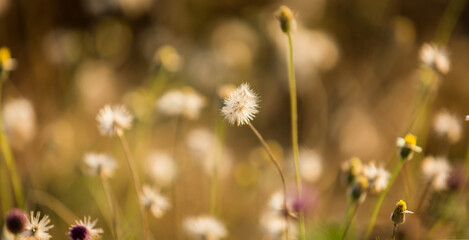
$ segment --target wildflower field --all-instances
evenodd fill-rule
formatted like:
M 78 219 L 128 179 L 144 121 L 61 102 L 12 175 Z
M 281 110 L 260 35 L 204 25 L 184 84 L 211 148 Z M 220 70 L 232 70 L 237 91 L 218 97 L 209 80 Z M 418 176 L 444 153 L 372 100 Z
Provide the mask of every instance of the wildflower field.
M 303 0 L 282 1 L 248 0 L 0 0 L 0 240 L 39 240 L 60 239 L 83 240 L 236 240 L 469 239 L 469 67 L 469 5 L 466 0 Z

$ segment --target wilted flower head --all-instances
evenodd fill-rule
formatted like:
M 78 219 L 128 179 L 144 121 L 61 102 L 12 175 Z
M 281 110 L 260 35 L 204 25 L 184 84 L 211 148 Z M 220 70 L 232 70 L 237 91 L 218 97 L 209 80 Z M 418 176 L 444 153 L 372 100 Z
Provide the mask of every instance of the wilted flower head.
M 187 233 L 196 239 L 207 240 L 218 240 L 223 238 L 227 236 L 227 231 L 225 227 L 221 222 L 214 218 L 210 216 L 200 216 L 196 217 L 192 217 L 188 218 L 184 221 L 184 228 Z
M 36 117 L 33 105 L 32 106 L 31 102 L 25 99 L 18 99 L 14 100 L 7 101 L 2 111 L 2 116 L 6 132 L 10 142 L 12 146 L 19 149 L 23 148 L 25 144 L 31 141 L 34 137 L 36 133 Z
M 354 183 L 351 186 L 349 190 L 349 195 L 353 203 L 357 201 L 362 202 L 365 200 L 367 192 L 369 186 L 369 182 L 367 178 L 362 175 L 358 175 L 360 176 L 355 177 Z
M 99 112 L 96 119 L 98 122 L 98 128 L 101 134 L 105 136 L 110 136 L 110 137 L 114 136 L 120 132 L 131 128 L 132 124 L 133 117 L 132 116 L 125 106 L 121 105 L 113 105 L 115 106 L 105 105 Z
M 15 69 L 17 64 L 16 60 L 11 57 L 11 55 L 10 50 L 6 47 L 1 47 L 0 50 L 0 73 L 2 74 L 7 73 Z
M 258 111 L 258 98 L 257 94 L 253 91 L 247 83 L 244 83 L 235 90 L 230 93 L 229 97 L 224 99 L 224 105 L 221 111 L 223 115 L 228 122 L 233 125 L 236 123 L 238 126 L 242 125 L 247 124 L 253 119 L 255 115 Z
M 448 187 L 448 180 L 451 171 L 451 167 L 446 158 L 441 157 L 435 158 L 431 156 L 427 156 L 422 163 L 422 172 L 424 177 L 427 182 L 429 182 L 436 191 L 446 190 Z
M 369 164 L 364 166 L 363 173 L 365 177 L 369 180 L 370 185 L 369 187 L 372 192 L 376 194 L 379 193 L 384 190 L 387 186 L 389 181 L 390 175 L 390 173 L 383 167 L 376 167 L 375 163 L 374 162 L 370 162 Z
M 70 227 L 69 234 L 71 240 L 95 240 L 100 239 L 103 232 L 104 231 L 100 228 L 94 228 L 97 222 L 97 219 L 93 221 L 90 220 L 92 219 L 88 216 L 83 218 L 85 219 L 81 220 L 77 220 L 75 224 Z
M 450 68 L 450 62 L 447 51 L 442 47 L 435 44 L 433 44 L 425 43 L 420 50 L 420 59 L 425 66 L 435 70 L 436 71 L 443 74 L 447 74 L 449 72 Z
M 157 151 L 153 151 L 147 156 L 148 168 L 147 168 L 149 176 L 153 179 L 158 186 L 163 187 L 167 187 L 171 185 L 174 181 L 176 177 L 177 173 L 177 167 L 173 159 L 168 153 L 164 152 Z
M 28 222 L 28 220 L 25 213 L 20 209 L 14 209 L 10 210 L 7 214 L 5 222 L 6 228 L 8 231 L 14 235 L 17 235 L 23 232 L 26 228 L 26 226 Z
M 276 11 L 275 15 L 280 24 L 281 28 L 284 33 L 290 33 L 295 30 L 296 26 L 296 22 L 292 11 L 288 6 L 283 5 L 279 7 L 280 8 Z
M 361 174 L 363 170 L 363 165 L 361 161 L 358 157 L 353 157 L 346 161 L 341 164 L 341 171 L 343 176 L 344 182 L 348 185 L 352 184 L 357 176 Z
M 140 200 L 143 205 L 148 209 L 149 209 L 154 216 L 154 217 L 158 218 L 162 217 L 165 212 L 171 207 L 171 205 L 166 197 L 164 197 L 154 190 L 154 189 L 147 185 L 144 185 L 142 195 L 140 196 Z
M 391 221 L 395 224 L 393 225 L 398 225 L 404 223 L 405 221 L 405 214 L 409 213 L 411 214 L 414 212 L 407 210 L 407 208 L 406 203 L 402 200 L 400 200 L 396 205 L 396 207 L 391 216 Z
M 206 105 L 206 101 L 204 97 L 193 89 L 189 87 L 184 88 L 175 90 L 171 90 L 164 94 L 156 103 L 156 107 L 160 112 L 169 116 L 183 116 L 189 119 L 194 120 L 198 118 L 202 109 Z
M 170 45 L 164 45 L 159 48 L 156 52 L 154 58 L 156 62 L 161 64 L 162 67 L 171 72 L 177 72 L 181 67 L 183 58 L 182 60 L 181 56 L 178 53 L 177 49 Z
M 300 167 L 301 176 L 304 180 L 310 183 L 313 183 L 317 181 L 321 175 L 322 171 L 322 160 L 318 153 L 314 151 L 306 149 L 301 149 L 299 154 L 300 158 L 300 163 L 301 169 Z
M 447 137 L 450 142 L 453 143 L 457 142 L 461 138 L 461 134 L 462 130 L 461 124 L 457 117 L 454 116 L 445 111 L 442 111 L 436 115 L 434 122 L 434 128 L 437 133 L 441 136 Z
M 47 232 L 52 228 L 53 228 L 53 225 L 49 225 L 50 221 L 49 216 L 45 214 L 41 220 L 40 216 L 40 212 L 37 212 L 35 217 L 33 212 L 31 210 L 30 215 L 30 221 L 28 221 L 28 223 L 26 227 L 26 232 L 25 230 L 22 234 L 22 240 L 47 240 L 51 239 L 51 235 Z
M 89 167 L 89 171 L 90 175 L 98 175 L 107 178 L 112 176 L 117 166 L 115 159 L 105 154 L 93 153 L 87 153 L 84 157 L 84 161 L 87 165 Z
M 409 133 L 403 138 L 398 138 L 396 144 L 400 149 L 399 153 L 402 159 L 405 160 L 410 160 L 412 157 L 414 152 L 420 153 L 423 149 L 415 144 L 417 144 L 417 137 L 414 135 Z

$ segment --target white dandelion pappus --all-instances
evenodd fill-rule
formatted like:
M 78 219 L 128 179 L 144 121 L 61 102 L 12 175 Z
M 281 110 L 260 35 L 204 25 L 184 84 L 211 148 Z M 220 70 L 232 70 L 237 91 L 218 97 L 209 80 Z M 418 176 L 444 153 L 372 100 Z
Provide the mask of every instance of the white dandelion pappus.
M 94 153 L 87 153 L 84 157 L 84 161 L 89 168 L 89 174 L 93 176 L 98 175 L 102 176 L 107 178 L 113 176 L 113 174 L 117 166 L 116 160 L 106 154 Z
M 460 122 L 457 117 L 456 117 L 452 115 L 446 111 L 442 111 L 437 114 L 434 120 L 433 127 L 437 134 L 447 137 L 450 142 L 454 143 L 460 140 L 462 131 L 462 127 Z
M 247 83 L 244 83 L 235 90 L 230 93 L 229 97 L 225 98 L 223 107 L 221 111 L 223 115 L 228 122 L 233 125 L 236 123 L 238 126 L 242 125 L 247 124 L 253 119 L 256 113 L 258 113 L 258 102 L 259 100 L 257 95 L 250 87 Z
M 175 90 L 171 90 L 164 94 L 156 103 L 156 107 L 160 112 L 169 116 L 178 116 L 180 115 L 192 120 L 199 118 L 201 110 L 206 105 L 206 101 L 204 97 L 193 89 L 189 87 L 184 88 Z
M 22 238 L 20 239 L 25 240 L 47 240 L 51 239 L 51 235 L 47 232 L 54 227 L 53 225 L 49 225 L 50 221 L 49 217 L 48 215 L 44 215 L 41 220 L 40 216 L 40 212 L 37 212 L 35 217 L 33 211 L 31 211 L 30 214 L 30 219 L 26 227 L 26 231 L 21 234 Z
M 147 155 L 147 162 L 148 166 L 147 170 L 149 175 L 155 182 L 159 187 L 168 187 L 173 183 L 176 178 L 177 172 L 177 167 L 173 159 L 167 152 L 154 151 Z
M 221 222 L 214 218 L 210 216 L 199 216 L 197 217 L 193 217 L 187 218 L 184 222 L 184 228 L 187 233 L 193 237 L 197 239 L 212 240 L 218 240 L 223 238 L 227 236 L 227 231 L 225 227 Z
M 140 196 L 140 200 L 143 205 L 148 209 L 149 209 L 155 218 L 159 218 L 163 216 L 164 214 L 171 206 L 167 198 L 161 195 L 150 187 L 151 186 L 145 185 L 143 187 L 142 195 Z
M 120 131 L 126 130 L 131 128 L 132 124 L 133 117 L 132 116 L 125 106 L 121 105 L 113 105 L 115 106 L 105 105 L 99 112 L 96 119 L 98 122 L 98 128 L 101 134 L 105 136 L 109 136 L 111 137 L 116 135 Z

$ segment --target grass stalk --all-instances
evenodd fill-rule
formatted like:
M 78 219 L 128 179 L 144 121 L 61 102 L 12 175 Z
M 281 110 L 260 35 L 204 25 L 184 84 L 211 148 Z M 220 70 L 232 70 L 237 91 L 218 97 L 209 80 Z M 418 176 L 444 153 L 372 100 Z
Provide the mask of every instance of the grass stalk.
M 106 199 L 108 203 L 112 221 L 113 232 L 112 233 L 113 235 L 115 240 L 118 240 L 119 238 L 118 230 L 117 225 L 117 217 L 116 206 L 115 206 L 111 192 L 111 187 L 110 189 L 109 183 L 105 177 L 101 176 L 100 177 L 101 181 L 105 195 Z

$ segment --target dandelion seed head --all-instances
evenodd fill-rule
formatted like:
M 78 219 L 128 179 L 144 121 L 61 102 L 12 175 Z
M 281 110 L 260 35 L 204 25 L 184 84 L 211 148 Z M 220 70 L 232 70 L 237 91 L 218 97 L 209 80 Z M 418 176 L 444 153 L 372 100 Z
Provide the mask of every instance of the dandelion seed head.
M 153 179 L 158 186 L 162 187 L 166 187 L 171 186 L 176 178 L 177 172 L 177 167 L 173 159 L 168 153 L 164 152 L 156 151 L 152 151 L 147 157 L 148 168 L 147 168 L 149 176 Z
M 143 205 L 148 209 L 149 209 L 155 218 L 161 218 L 164 214 L 171 206 L 171 205 L 166 197 L 164 197 L 159 193 L 154 190 L 154 189 L 147 185 L 144 185 L 142 190 L 142 195 L 140 196 L 140 200 Z
M 214 218 L 210 216 L 200 216 L 196 217 L 190 217 L 184 220 L 184 228 L 187 234 L 197 239 L 204 239 L 217 240 L 227 237 L 228 233 L 225 227 L 221 222 Z
M 444 48 L 433 43 L 429 44 L 430 43 L 425 43 L 420 50 L 420 59 L 423 64 L 427 67 L 433 69 L 438 72 L 443 74 L 447 74 L 449 72 L 450 68 L 450 62 L 449 57 L 447 52 Z
M 454 143 L 460 140 L 462 131 L 462 127 L 460 121 L 458 121 L 458 118 L 452 115 L 445 111 L 441 111 L 443 112 L 438 113 L 435 118 L 433 124 L 434 129 L 438 135 L 446 137 L 452 143 Z
M 446 158 L 440 157 L 436 158 L 432 156 L 427 156 L 422 163 L 422 171 L 424 179 L 431 184 L 431 185 L 436 191 L 440 191 L 448 189 L 448 180 L 450 176 L 451 171 L 451 167 Z
M 19 234 L 25 230 L 28 222 L 28 220 L 25 213 L 21 210 L 16 208 L 11 210 L 7 213 L 7 214 L 5 222 L 6 229 L 11 233 L 15 235 Z
M 162 96 L 156 103 L 157 110 L 162 113 L 169 116 L 183 116 L 191 120 L 198 119 L 202 110 L 206 105 L 206 101 L 204 97 L 193 89 L 189 87 L 169 91 Z
M 89 168 L 89 174 L 94 176 L 97 175 L 107 178 L 112 177 L 117 166 L 116 160 L 106 154 L 92 153 L 87 153 L 84 157 L 84 161 Z
M 97 219 L 91 221 L 91 217 L 87 216 L 89 217 L 84 217 L 84 219 L 82 220 L 77 220 L 75 224 L 70 227 L 69 234 L 71 240 L 95 240 L 100 239 L 103 232 L 104 231 L 100 228 L 95 228 L 95 227 L 97 223 Z
M 247 124 L 253 119 L 256 113 L 258 113 L 258 98 L 257 94 L 253 91 L 247 83 L 244 83 L 231 93 L 224 101 L 224 105 L 221 111 L 226 120 L 232 125 L 237 124 L 238 126 L 242 125 Z
M 33 212 L 31 210 L 30 215 L 30 219 L 27 224 L 26 229 L 21 235 L 22 236 L 22 240 L 47 240 L 51 239 L 51 235 L 48 232 L 52 227 L 53 229 L 53 225 L 49 225 L 50 221 L 49 217 L 48 215 L 44 215 L 41 220 L 40 213 L 41 212 L 37 212 L 35 217 Z
M 132 125 L 133 117 L 130 113 L 125 106 L 121 105 L 113 105 L 115 106 L 105 105 L 99 112 L 97 116 L 98 128 L 100 132 L 103 136 L 109 136 L 111 137 L 116 135 L 120 131 L 131 129 Z

